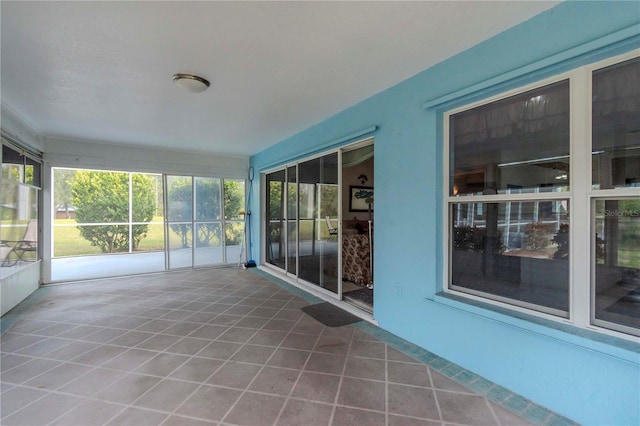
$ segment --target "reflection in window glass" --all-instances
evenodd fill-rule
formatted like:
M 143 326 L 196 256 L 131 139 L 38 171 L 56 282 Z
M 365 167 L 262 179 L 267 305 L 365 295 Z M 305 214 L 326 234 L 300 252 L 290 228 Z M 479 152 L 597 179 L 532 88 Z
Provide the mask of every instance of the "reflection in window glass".
M 5 268 L 12 267 L 19 267 L 26 262 L 33 261 L 38 258 L 38 203 L 38 189 L 11 180 L 1 179 L 0 184 L 0 238 L 3 242 L 0 246 L 0 266 Z
M 610 327 L 623 326 L 635 328 L 635 335 L 640 327 L 640 197 L 630 199 L 608 199 L 595 201 L 595 223 L 593 240 L 595 267 L 594 287 L 595 299 L 595 311 L 593 315 L 595 319 L 607 322 Z
M 195 219 L 198 221 L 205 221 L 220 220 L 221 196 L 220 178 L 215 178 L 195 177 L 195 196 L 196 212 Z
M 338 156 L 336 152 L 298 164 L 298 171 L 299 190 L 298 199 L 299 212 L 298 233 L 298 277 L 332 292 L 338 292 L 338 252 L 337 242 L 329 241 L 329 234 L 322 231 L 325 220 L 320 213 L 337 211 L 338 198 L 328 196 L 330 192 L 325 191 L 326 198 L 322 198 L 322 188 L 331 188 L 338 184 Z
M 1 178 L 7 179 L 37 187 L 41 187 L 40 171 L 41 173 L 41 163 L 31 158 L 23 152 L 19 152 L 7 145 L 2 145 L 2 163 Z
M 41 180 L 40 176 L 41 168 L 41 164 L 34 160 L 29 157 L 25 157 L 25 183 L 29 185 L 40 187 L 41 185 Z
M 451 288 L 461 291 L 528 307 L 562 316 L 567 316 L 569 291 L 569 209 L 568 200 L 549 201 L 482 203 L 482 214 L 478 214 L 478 203 L 457 203 L 452 205 L 451 249 Z
M 547 192 L 556 189 L 567 190 L 569 183 L 569 81 L 562 81 L 507 98 L 470 109 L 450 116 L 450 157 L 452 168 L 450 175 L 450 195 L 490 194 L 520 192 Z
M 193 178 L 190 176 L 167 176 L 167 202 L 170 208 L 168 210 L 168 220 L 171 222 L 191 222 L 193 219 L 193 191 L 192 184 Z
M 265 256 L 266 262 L 284 269 L 285 267 L 285 235 L 282 233 L 287 231 L 283 226 L 283 222 L 285 215 L 285 171 L 281 170 L 266 175 L 266 186 L 267 190 L 266 199 L 266 204 L 267 208 L 266 215 L 266 225 Z
M 287 169 L 287 225 L 287 271 L 292 274 L 297 274 L 297 233 L 298 229 L 297 224 L 297 205 L 298 201 L 297 192 L 297 166 L 292 166 Z
M 630 187 L 640 187 L 640 57 L 595 71 L 593 75 L 592 136 L 593 177 L 592 181 L 594 188 L 599 189 Z

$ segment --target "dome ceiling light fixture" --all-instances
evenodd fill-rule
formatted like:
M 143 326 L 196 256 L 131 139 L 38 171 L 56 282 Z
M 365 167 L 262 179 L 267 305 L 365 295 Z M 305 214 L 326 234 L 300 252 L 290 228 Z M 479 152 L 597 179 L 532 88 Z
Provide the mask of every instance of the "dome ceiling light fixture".
M 172 79 L 177 85 L 183 89 L 193 93 L 198 93 L 203 92 L 210 86 L 210 82 L 206 79 L 202 77 L 196 75 L 183 73 L 178 73 L 173 75 Z

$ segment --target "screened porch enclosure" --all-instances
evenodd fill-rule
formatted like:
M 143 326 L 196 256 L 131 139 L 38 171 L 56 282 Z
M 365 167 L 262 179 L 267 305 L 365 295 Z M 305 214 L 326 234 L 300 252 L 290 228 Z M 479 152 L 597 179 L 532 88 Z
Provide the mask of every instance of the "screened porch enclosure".
M 111 171 L 52 168 L 53 196 L 51 282 L 155 272 L 179 268 L 231 264 L 237 264 L 240 260 L 244 229 L 244 211 L 245 189 L 243 180 Z

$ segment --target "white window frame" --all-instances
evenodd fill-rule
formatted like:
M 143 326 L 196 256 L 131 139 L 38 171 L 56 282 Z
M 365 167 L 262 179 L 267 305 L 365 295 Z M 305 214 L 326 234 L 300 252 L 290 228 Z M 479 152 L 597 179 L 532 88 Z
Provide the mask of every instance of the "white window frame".
M 638 330 L 633 328 L 610 323 L 605 327 L 605 322 L 594 319 L 595 288 L 594 284 L 595 270 L 593 261 L 595 250 L 592 243 L 593 219 L 595 200 L 605 198 L 639 197 L 639 188 L 592 189 L 592 101 L 592 72 L 597 70 L 639 57 L 638 51 L 634 51 L 573 69 L 569 71 L 459 107 L 445 111 L 443 115 L 443 213 L 442 217 L 443 233 L 442 247 L 443 251 L 443 292 L 519 312 L 625 339 L 637 340 Z M 458 203 L 476 203 L 532 201 L 541 199 L 550 200 L 569 199 L 570 240 L 569 255 L 569 309 L 567 318 L 537 309 L 531 309 L 503 301 L 455 290 L 450 287 L 452 249 L 450 228 L 451 222 L 451 205 Z M 570 184 L 568 192 L 551 192 L 527 194 L 466 195 L 458 196 L 451 195 L 450 166 L 450 119 L 452 115 L 567 79 L 569 80 L 570 136 Z
M 619 324 L 595 318 L 595 240 L 590 237 L 590 241 L 586 242 L 585 248 L 589 250 L 589 267 L 587 280 L 590 284 L 586 295 L 587 305 L 583 307 L 587 312 L 579 312 L 581 319 L 587 322 L 587 328 L 617 335 L 616 330 L 625 336 L 630 335 L 640 336 L 640 330 Z M 589 237 L 594 234 L 595 200 L 612 198 L 619 199 L 640 197 L 640 188 L 593 189 L 591 170 L 591 156 L 588 156 L 587 161 L 584 165 L 589 170 L 585 202 L 588 213 L 588 223 Z M 586 79 L 585 92 L 586 98 L 584 104 L 588 121 L 586 139 L 589 147 L 592 147 L 592 101 L 593 96 L 591 78 L 593 72 L 610 66 L 640 57 L 637 51 L 590 64 L 584 67 L 584 74 Z

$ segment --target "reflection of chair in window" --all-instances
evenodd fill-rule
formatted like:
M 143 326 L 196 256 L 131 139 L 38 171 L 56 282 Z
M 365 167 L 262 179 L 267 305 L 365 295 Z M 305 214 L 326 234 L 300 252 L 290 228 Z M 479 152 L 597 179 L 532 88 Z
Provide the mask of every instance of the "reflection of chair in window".
M 18 261 L 14 260 L 11 260 L 9 256 L 13 251 L 13 248 L 11 247 L 3 241 L 0 245 L 0 257 L 1 263 L 0 265 L 3 267 L 8 266 L 12 266 Z
M 329 234 L 328 242 L 329 241 L 336 240 L 338 233 L 338 229 L 334 227 L 333 226 L 330 219 L 330 216 L 326 216 L 325 218 Z
M 35 253 L 37 250 L 37 220 L 30 220 L 24 234 L 21 240 L 2 240 L 0 243 L 1 248 L 0 252 L 2 260 L 1 266 L 13 266 L 19 261 L 23 261 L 28 260 L 24 258 L 26 253 Z

